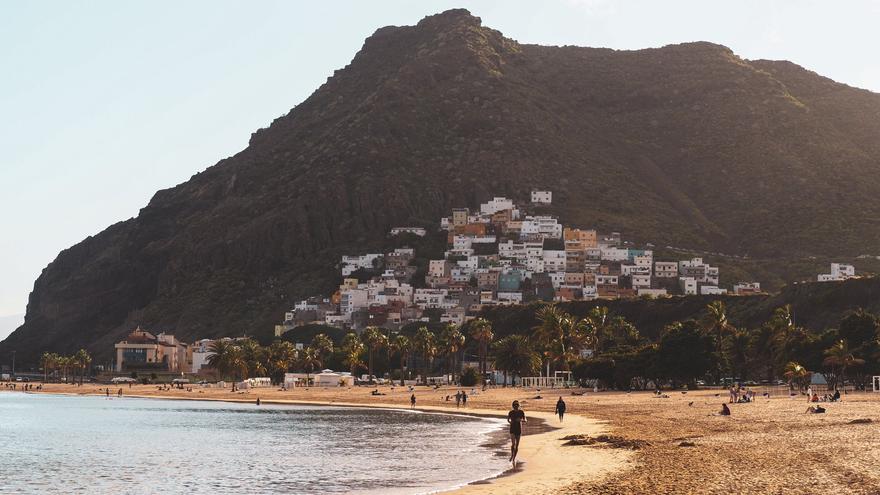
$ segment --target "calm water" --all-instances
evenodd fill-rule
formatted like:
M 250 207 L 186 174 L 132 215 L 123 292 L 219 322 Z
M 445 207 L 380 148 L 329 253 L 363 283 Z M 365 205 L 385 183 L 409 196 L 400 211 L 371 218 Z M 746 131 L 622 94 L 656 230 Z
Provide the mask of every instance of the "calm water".
M 112 493 L 116 494 L 237 493 L 372 493 L 395 494 L 426 493 L 496 475 L 508 464 L 485 444 L 489 433 L 498 429 L 501 421 L 405 411 L 293 406 L 282 406 L 125 398 L 75 397 L 0 392 L 0 493 Z

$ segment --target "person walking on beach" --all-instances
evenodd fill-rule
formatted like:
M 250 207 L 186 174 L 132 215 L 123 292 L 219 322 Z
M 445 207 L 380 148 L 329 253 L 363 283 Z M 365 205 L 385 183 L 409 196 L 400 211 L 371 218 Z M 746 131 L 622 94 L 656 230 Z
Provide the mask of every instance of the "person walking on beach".
M 413 409 L 415 407 L 416 403 L 416 397 L 413 392 L 410 398 L 411 409 Z
M 122 388 L 119 388 L 117 396 L 121 398 L 123 395 L 123 393 Z
M 457 408 L 460 407 L 461 401 L 462 400 L 461 391 L 457 391 L 456 395 L 455 393 L 456 406 Z
M 556 408 L 555 411 L 556 413 L 559 417 L 560 423 L 561 421 L 562 423 L 566 408 L 566 405 L 561 396 L 560 396 L 556 404 Z
M 462 391 L 462 397 L 461 395 L 462 405 L 464 407 L 468 406 L 467 405 L 468 396 L 466 392 Z
M 512 409 L 508 414 L 509 431 L 511 439 L 511 450 L 510 461 L 516 467 L 516 458 L 522 432 L 522 424 L 527 421 L 524 413 L 521 409 L 518 401 L 514 400 L 512 404 Z

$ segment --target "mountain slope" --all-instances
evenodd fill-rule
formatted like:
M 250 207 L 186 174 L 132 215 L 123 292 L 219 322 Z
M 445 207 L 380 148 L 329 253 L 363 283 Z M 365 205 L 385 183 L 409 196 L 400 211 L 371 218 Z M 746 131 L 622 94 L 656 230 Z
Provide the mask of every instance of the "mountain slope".
M 334 266 L 341 253 L 358 253 L 379 245 L 390 227 L 411 224 L 431 226 L 453 206 L 475 206 L 495 194 L 524 198 L 534 186 L 554 190 L 554 211 L 568 223 L 621 231 L 630 239 L 771 258 L 818 254 L 848 256 L 872 251 L 880 239 L 880 96 L 830 81 L 787 62 L 743 61 L 725 47 L 704 42 L 633 51 L 519 44 L 488 28 L 464 10 L 454 10 L 424 19 L 415 26 L 382 28 L 369 38 L 348 66 L 340 70 L 304 102 L 253 135 L 247 148 L 173 188 L 157 192 L 138 217 L 118 224 L 60 253 L 35 282 L 24 325 L 0 345 L 0 353 L 17 348 L 20 358 L 34 360 L 41 350 L 68 352 L 84 345 L 103 358 L 135 322 L 186 339 L 266 331 L 295 298 L 332 288 L 338 280 Z

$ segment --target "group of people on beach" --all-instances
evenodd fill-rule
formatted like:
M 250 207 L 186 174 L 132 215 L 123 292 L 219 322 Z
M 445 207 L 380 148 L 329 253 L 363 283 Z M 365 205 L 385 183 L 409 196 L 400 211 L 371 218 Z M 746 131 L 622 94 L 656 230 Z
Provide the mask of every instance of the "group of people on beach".
M 29 383 L 21 383 L 21 391 L 28 391 L 33 390 L 37 391 L 42 390 L 42 384 L 36 385 Z M 4 384 L 7 389 L 16 390 L 18 389 L 18 384 L 14 382 L 10 382 Z
M 109 398 L 111 394 L 109 387 L 105 388 L 105 396 Z M 122 388 L 119 388 L 116 395 L 121 398 L 123 396 L 123 392 Z
M 729 403 L 746 403 L 753 402 L 756 395 L 754 391 L 747 388 L 735 387 L 731 386 L 729 390 Z
M 834 394 L 826 394 L 821 397 L 810 388 L 807 388 L 807 394 L 808 402 L 837 402 L 841 400 L 841 396 L 840 391 L 835 389 Z

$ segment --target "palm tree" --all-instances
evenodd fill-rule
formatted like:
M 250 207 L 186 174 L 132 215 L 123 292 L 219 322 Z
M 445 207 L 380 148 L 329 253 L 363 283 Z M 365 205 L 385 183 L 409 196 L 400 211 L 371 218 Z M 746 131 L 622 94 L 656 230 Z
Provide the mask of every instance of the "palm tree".
M 44 383 L 48 381 L 48 377 L 51 370 L 57 365 L 58 355 L 47 351 L 42 354 L 41 360 L 44 370 Z
M 266 360 L 266 350 L 253 339 L 247 339 L 238 343 L 242 351 L 244 360 L 247 366 L 249 376 L 261 376 L 267 374 L 267 369 L 265 364 Z
M 270 346 L 267 353 L 268 357 L 268 366 L 272 371 L 272 375 L 276 378 L 280 376 L 280 381 L 283 381 L 283 374 L 292 366 L 296 359 L 296 349 L 292 343 L 287 341 L 276 340 Z
M 799 391 L 803 390 L 811 374 L 805 367 L 796 362 L 788 362 L 785 367 L 783 374 L 788 381 L 791 389 L 796 384 Z
M 609 337 L 608 320 L 608 308 L 605 306 L 596 306 L 590 310 L 585 320 L 595 340 L 595 349 L 597 355 L 605 350 L 604 346 Z
M 84 349 L 80 349 L 74 356 L 77 365 L 80 369 L 80 385 L 82 385 L 85 372 L 89 367 L 92 361 L 92 359 L 88 352 Z
M 249 377 L 249 364 L 245 350 L 240 344 L 234 344 L 230 346 L 228 353 L 229 368 L 233 373 L 235 379 L 244 380 Z
M 306 387 L 310 382 L 310 374 L 314 371 L 315 367 L 322 367 L 323 365 L 318 350 L 313 347 L 306 347 L 301 353 L 299 361 L 300 366 L 306 371 L 307 377 Z
M 843 339 L 835 343 L 832 347 L 825 351 L 826 357 L 823 362 L 826 366 L 832 366 L 832 372 L 835 376 L 835 386 L 838 384 L 845 386 L 846 374 L 847 369 L 863 365 L 865 361 L 864 359 L 856 358 L 850 350 L 847 340 Z M 835 372 L 835 368 L 837 368 L 839 375 Z
M 413 349 L 422 354 L 423 360 L 423 383 L 427 385 L 427 377 L 429 370 L 429 360 L 433 357 L 436 352 L 435 341 L 434 334 L 425 326 L 421 326 L 416 332 L 413 338 Z
M 400 366 L 401 372 L 400 385 L 403 386 L 406 372 L 406 364 L 411 348 L 411 342 L 406 336 L 401 334 L 396 336 L 389 344 L 389 352 L 398 352 L 400 355 Z
M 362 338 L 368 349 L 368 370 L 369 380 L 373 379 L 373 373 L 374 353 L 384 347 L 388 345 L 388 339 L 384 333 L 377 327 L 373 326 L 369 326 L 364 331 Z
M 443 352 L 447 357 L 448 366 L 452 377 L 452 381 L 455 382 L 456 373 L 458 369 L 456 365 L 458 354 L 464 346 L 465 341 L 465 337 L 461 332 L 457 324 L 449 324 L 442 330 L 440 338 Z
M 470 325 L 470 336 L 478 343 L 480 366 L 480 372 L 484 380 L 487 370 L 487 363 L 488 347 L 494 336 L 491 323 L 487 320 L 483 318 L 475 318 Z
M 747 330 L 743 329 L 735 329 L 725 341 L 726 353 L 730 360 L 732 374 L 734 378 L 746 379 L 746 368 L 749 357 L 749 343 L 751 336 Z
M 568 369 L 570 362 L 576 359 L 581 349 L 593 341 L 595 328 L 589 320 L 580 319 L 561 311 L 554 305 L 548 305 L 538 309 L 537 316 L 541 323 L 536 329 L 535 334 L 544 347 L 544 355 L 547 359 L 549 374 L 549 364 L 554 363 L 561 363 L 563 369 Z
M 317 353 L 323 364 L 326 359 L 334 350 L 334 345 L 332 339 L 323 333 L 318 333 L 312 339 L 311 346 Z
M 223 379 L 229 374 L 231 370 L 230 355 L 233 344 L 228 340 L 221 339 L 213 341 L 209 347 L 209 353 L 207 360 L 208 365 L 216 370 Z
M 511 335 L 494 343 L 493 346 L 495 358 L 494 362 L 495 368 L 504 371 L 504 384 L 506 387 L 508 374 L 514 375 L 512 377 L 530 375 L 536 373 L 541 366 L 541 357 L 534 349 L 527 337 L 520 335 Z
M 716 300 L 706 306 L 707 313 L 705 322 L 706 330 L 712 333 L 716 339 L 716 351 L 720 355 L 722 351 L 721 344 L 725 336 L 732 331 L 732 327 L 729 322 L 726 313 L 726 307 L 722 301 Z
M 345 355 L 345 362 L 349 365 L 352 376 L 356 376 L 356 372 L 358 367 L 362 366 L 361 356 L 366 348 L 356 333 L 347 333 L 342 342 L 342 349 Z

